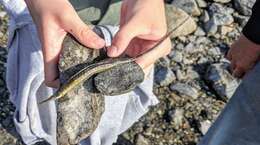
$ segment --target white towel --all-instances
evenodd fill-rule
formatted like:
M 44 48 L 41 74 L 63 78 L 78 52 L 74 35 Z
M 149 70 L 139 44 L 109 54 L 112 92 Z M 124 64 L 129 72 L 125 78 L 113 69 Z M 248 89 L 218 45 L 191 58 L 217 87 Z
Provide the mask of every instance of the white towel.
M 8 48 L 9 48 L 7 68 L 7 85 L 10 92 L 10 98 L 12 102 L 16 107 L 14 118 L 15 125 L 18 132 L 21 136 L 25 144 L 30 145 L 42 140 L 45 140 L 52 145 L 56 145 L 56 110 L 54 101 L 40 106 L 37 105 L 38 100 L 42 100 L 41 97 L 49 96 L 55 91 L 52 89 L 47 87 L 43 84 L 44 78 L 43 63 L 43 59 L 40 41 L 39 41 L 36 29 L 34 25 L 23 0 L 0 0 L 7 10 L 10 16 L 9 37 Z M 97 128 L 91 136 L 85 140 L 81 142 L 81 145 L 110 145 L 116 141 L 118 135 L 125 131 L 127 129 L 143 115 L 147 112 L 149 106 L 157 104 L 159 102 L 152 92 L 153 86 L 153 70 L 144 82 L 137 87 L 134 91 L 123 95 L 111 97 L 105 97 L 105 111 Z

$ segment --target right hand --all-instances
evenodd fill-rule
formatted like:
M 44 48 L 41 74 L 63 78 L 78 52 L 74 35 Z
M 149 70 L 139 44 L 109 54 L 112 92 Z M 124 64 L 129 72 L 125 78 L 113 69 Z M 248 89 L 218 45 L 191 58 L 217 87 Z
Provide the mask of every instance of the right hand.
M 248 71 L 254 67 L 256 63 L 259 59 L 260 55 L 260 45 L 254 43 L 248 39 L 242 34 L 238 40 L 234 43 L 232 44 L 231 48 L 228 52 L 227 57 L 230 61 L 231 63 L 231 67 L 233 75 L 234 76 L 240 78 L 242 78 Z
M 47 86 L 56 88 L 60 86 L 58 67 L 57 67 L 59 59 L 59 55 L 61 50 L 62 43 L 67 33 L 71 34 L 81 43 L 86 46 L 91 48 L 98 49 L 104 47 L 105 41 L 97 35 L 82 21 L 68 0 L 25 0 L 26 3 L 32 16 L 37 28 L 39 37 L 42 45 L 44 63 L 45 83 Z

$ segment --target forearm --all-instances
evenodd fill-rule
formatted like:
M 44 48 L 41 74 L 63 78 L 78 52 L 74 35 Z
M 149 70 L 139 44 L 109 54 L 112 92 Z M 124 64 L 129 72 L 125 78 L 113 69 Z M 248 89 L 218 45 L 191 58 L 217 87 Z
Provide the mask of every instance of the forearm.
M 248 39 L 257 44 L 260 44 L 260 1 L 258 0 L 255 4 L 252 11 L 252 15 L 245 27 L 244 26 L 243 33 Z

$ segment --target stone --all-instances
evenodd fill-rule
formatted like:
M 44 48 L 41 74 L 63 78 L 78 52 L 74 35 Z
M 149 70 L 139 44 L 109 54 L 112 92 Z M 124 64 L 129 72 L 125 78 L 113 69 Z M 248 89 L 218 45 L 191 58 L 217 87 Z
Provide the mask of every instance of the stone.
M 183 10 L 189 14 L 193 16 L 199 16 L 201 13 L 199 8 L 195 0 L 175 0 L 171 3 L 175 6 L 182 9 Z
M 192 54 L 202 52 L 204 51 L 203 46 L 201 45 L 196 44 L 192 42 L 190 42 L 190 43 L 186 45 L 184 49 L 185 53 L 190 54 Z
M 138 134 L 135 140 L 135 145 L 150 145 L 149 140 L 146 139 L 143 135 L 139 134 L 139 136 Z
M 200 130 L 203 135 L 205 135 L 210 127 L 211 127 L 212 123 L 210 122 L 212 121 L 206 120 L 200 123 Z
M 200 76 L 198 72 L 193 69 L 195 68 L 191 67 L 187 67 L 186 76 L 188 79 L 192 80 L 200 78 Z
M 118 95 L 124 93 L 128 93 L 128 92 L 133 90 L 137 85 L 143 82 L 144 78 L 144 74 L 141 67 L 136 63 L 135 62 L 131 62 L 131 63 L 123 65 L 121 65 L 115 68 L 99 74 L 94 78 L 94 82 L 96 87 L 102 94 L 110 96 Z M 168 77 L 163 81 L 170 81 L 167 79 L 172 79 Z M 173 80 L 174 78 L 176 76 L 173 76 Z
M 185 95 L 189 97 L 191 97 L 195 99 L 198 98 L 199 94 L 198 90 L 195 88 L 185 83 L 181 83 L 179 82 L 175 84 L 172 84 L 170 87 L 170 89 L 173 91 L 175 91 L 183 95 Z
M 206 8 L 207 6 L 207 2 L 204 0 L 196 0 L 199 7 L 202 8 Z
M 178 43 L 175 47 L 175 49 L 180 50 L 180 51 L 184 49 L 184 45 L 182 43 Z
M 206 73 L 205 78 L 211 85 L 211 87 L 215 90 L 217 94 L 221 99 L 225 100 L 231 97 L 235 91 L 239 84 L 239 81 L 234 78 L 228 71 L 229 64 L 225 63 L 216 63 L 209 66 Z
M 228 3 L 232 0 L 213 0 L 214 2 L 223 3 Z
M 228 33 L 233 31 L 234 29 L 234 27 L 230 26 L 221 26 L 220 31 L 221 35 L 224 36 Z
M 58 100 L 57 107 L 57 139 L 59 145 L 70 145 L 79 143 L 83 139 L 89 136 L 96 128 L 104 111 L 105 106 L 104 101 L 104 96 L 93 91 L 92 79 L 88 81 L 81 84 L 73 90 L 67 93 L 64 99 Z M 73 38 L 67 36 L 64 41 L 59 64 L 59 69 L 61 73 L 60 78 L 62 84 L 66 82 L 71 76 L 83 68 L 87 64 L 80 64 L 86 62 L 92 62 L 99 54 L 98 50 L 94 50 L 88 49 L 83 46 L 78 44 Z
M 180 69 L 178 69 L 175 71 L 177 80 L 180 80 L 178 81 L 185 79 L 185 77 L 183 73 Z
M 170 59 L 178 63 L 181 63 L 183 59 L 183 53 L 179 51 L 175 50 L 172 50 L 174 51 L 170 51 L 172 52 L 168 55 Z
M 174 113 L 173 118 L 172 116 L 174 124 L 178 127 L 181 126 L 182 122 L 183 122 L 184 114 L 184 110 L 179 108 L 177 108 Z
M 236 13 L 232 16 L 234 16 L 235 23 L 236 22 L 243 28 L 247 23 L 249 19 L 249 16 L 244 16 L 237 13 Z
M 155 73 L 155 82 L 162 86 L 167 86 L 171 83 L 176 80 L 175 74 L 173 73 L 171 69 L 167 67 L 161 67 L 163 66 L 159 67 Z
M 234 18 L 233 18 L 232 14 L 234 11 L 233 9 L 226 7 L 222 6 L 222 5 L 217 3 L 214 3 L 209 7 L 209 11 L 210 19 L 204 24 L 204 28 L 207 33 L 211 35 L 215 34 L 217 32 L 218 28 L 218 26 L 227 25 L 229 25 L 233 23 L 234 22 Z
M 7 17 L 7 13 L 4 11 L 0 11 L 0 17 L 1 19 L 5 17 L 6 15 Z
M 199 19 L 200 19 L 200 21 L 204 22 L 204 23 L 210 20 L 210 18 L 208 13 L 205 9 L 202 13 L 202 14 Z
M 221 49 L 218 47 L 212 47 L 214 48 L 210 48 L 208 51 L 208 54 L 212 56 L 219 56 L 223 53 L 221 53 Z
M 77 144 L 83 139 L 87 138 L 96 129 L 98 125 L 105 108 L 105 100 L 104 95 L 109 94 L 107 95 L 122 94 L 128 92 L 132 90 L 139 84 L 143 81 L 144 77 L 144 73 L 140 67 L 134 62 L 119 66 L 92 76 L 90 79 L 80 83 L 77 87 L 70 91 L 62 98 L 58 100 L 57 107 L 57 139 L 59 145 L 68 145 Z M 84 68 L 90 65 L 90 64 L 94 65 L 101 60 L 106 59 L 102 54 L 102 50 L 98 50 L 87 48 L 82 45 L 75 39 L 69 34 L 64 40 L 61 54 L 59 62 L 59 66 L 60 76 L 61 85 L 66 83 L 70 78 Z M 107 86 L 112 87 L 107 90 Z M 123 86 L 118 87 L 121 83 Z M 131 74 L 129 72 L 131 68 Z
M 194 35 L 199 36 L 205 36 L 206 34 L 202 28 L 200 27 L 198 27 L 194 34 Z
M 168 27 L 169 30 L 172 30 L 178 27 L 173 33 L 170 37 L 173 38 L 180 36 L 185 36 L 192 33 L 197 29 L 197 25 L 193 18 L 189 16 L 186 12 L 172 5 L 166 5 L 166 15 Z
M 252 12 L 252 8 L 254 4 L 256 1 L 257 0 L 233 0 L 234 6 L 237 11 L 243 15 L 250 16 Z

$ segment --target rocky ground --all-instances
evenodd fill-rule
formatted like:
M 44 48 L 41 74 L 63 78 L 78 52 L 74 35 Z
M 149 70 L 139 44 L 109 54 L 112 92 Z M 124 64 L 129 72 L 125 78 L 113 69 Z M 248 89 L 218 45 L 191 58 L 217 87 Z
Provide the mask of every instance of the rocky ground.
M 189 18 L 180 28 L 178 28 L 172 37 L 173 46 L 172 51 L 168 56 L 159 60 L 156 65 L 154 91 L 160 101 L 158 105 L 154 107 L 131 128 L 120 136 L 116 145 L 195 145 L 205 133 L 221 111 L 239 83 L 239 81 L 233 78 L 229 69 L 229 62 L 224 58 L 224 54 L 228 51 L 230 44 L 237 39 L 243 26 L 245 25 L 251 13 L 250 6 L 251 8 L 255 0 L 167 0 L 167 15 L 171 18 L 168 22 L 171 28 L 178 26 L 182 21 L 182 19 Z M 8 99 L 8 94 L 5 82 L 5 67 L 7 51 L 6 48 L 7 32 L 7 17 L 4 11 L 0 9 L 0 106 L 0 145 L 15 145 L 22 144 L 15 132 L 11 117 L 13 113 L 14 109 Z

